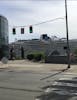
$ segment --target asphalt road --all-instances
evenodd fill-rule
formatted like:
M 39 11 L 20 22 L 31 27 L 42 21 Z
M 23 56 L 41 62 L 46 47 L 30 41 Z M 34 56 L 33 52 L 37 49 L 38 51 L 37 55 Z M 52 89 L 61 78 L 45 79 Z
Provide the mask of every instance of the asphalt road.
M 31 64 L 29 65 L 27 62 L 23 68 L 21 67 L 17 67 L 18 65 L 17 66 L 15 65 L 16 66 L 15 68 L 13 63 L 13 67 L 10 66 L 12 65 L 10 65 L 6 67 L 2 68 L 3 66 L 0 68 L 0 100 L 77 100 L 77 75 L 76 73 L 72 73 L 70 70 L 70 74 L 68 70 L 51 70 L 50 71 L 51 66 L 50 64 L 49 70 L 47 64 L 46 66 L 45 64 L 45 72 L 44 69 L 43 71 L 44 67 L 41 66 L 43 65 L 37 64 L 33 64 L 33 65 Z M 57 64 L 56 67 L 55 69 L 57 68 Z M 32 66 L 29 68 L 28 67 L 30 66 Z M 53 67 L 54 67 L 54 65 L 52 66 Z M 37 69 L 32 69 L 35 68 Z M 26 66 L 27 66 L 28 66 L 27 68 Z
M 44 87 L 42 87 L 43 91 L 44 91 L 41 95 L 37 96 L 36 100 L 77 100 L 77 74 L 75 74 L 69 73 L 71 74 L 67 73 L 69 74 L 64 74 L 62 78 L 59 78 L 59 80 L 55 80 L 53 84 L 48 85 Z
M 20 69 L 19 71 L 6 68 L 2 69 L 0 69 L 0 100 L 36 100 L 37 96 L 41 95 L 42 94 L 44 90 L 41 88 L 49 85 L 52 83 L 54 83 L 54 81 L 60 79 L 58 78 L 62 77 L 62 74 L 64 73 L 60 72 L 53 72 L 49 73 L 51 72 L 47 73 L 49 72 L 45 73 L 43 71 L 43 73 L 23 70 L 21 71 Z

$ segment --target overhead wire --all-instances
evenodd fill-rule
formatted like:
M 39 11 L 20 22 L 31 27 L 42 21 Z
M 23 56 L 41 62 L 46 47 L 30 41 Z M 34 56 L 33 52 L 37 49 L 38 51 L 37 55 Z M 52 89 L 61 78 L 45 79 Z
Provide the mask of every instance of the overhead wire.
M 21 27 L 25 28 L 23 27 L 35 26 L 43 24 L 50 22 L 53 22 L 57 20 L 64 19 L 66 17 L 64 16 L 60 17 L 59 17 L 52 19 L 48 20 L 39 22 L 35 24 L 26 25 L 20 26 L 13 26 L 9 25 L 12 27 L 17 28 Z

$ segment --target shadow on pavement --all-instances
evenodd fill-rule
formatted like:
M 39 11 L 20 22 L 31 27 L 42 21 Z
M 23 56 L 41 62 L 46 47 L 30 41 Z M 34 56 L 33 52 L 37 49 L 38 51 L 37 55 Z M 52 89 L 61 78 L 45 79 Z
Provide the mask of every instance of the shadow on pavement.
M 60 71 L 59 72 L 48 76 L 40 79 L 40 80 L 44 80 L 51 77 L 55 76 L 64 72 L 68 70 L 68 68 L 67 68 L 65 69 L 64 69 Z
M 56 93 L 49 93 L 49 94 L 38 96 L 37 99 L 34 100 L 70 100 L 71 97 L 72 99 L 72 96 L 66 95 L 60 95 Z
M 56 81 L 57 83 L 58 84 L 54 84 L 48 87 L 45 87 L 44 91 L 40 96 L 37 96 L 35 100 L 77 100 L 77 83 L 76 85 L 77 81 L 77 77 L 73 77 L 73 78 L 66 80 L 62 79 L 64 80 L 60 80 Z M 48 92 L 45 92 L 45 90 L 48 88 L 52 89 Z

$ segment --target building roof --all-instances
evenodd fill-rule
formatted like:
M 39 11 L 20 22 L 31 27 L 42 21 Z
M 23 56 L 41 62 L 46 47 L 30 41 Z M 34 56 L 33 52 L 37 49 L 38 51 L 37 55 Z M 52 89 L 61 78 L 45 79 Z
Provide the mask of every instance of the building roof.
M 0 18 L 2 18 L 8 21 L 6 17 L 2 15 L 0 15 Z

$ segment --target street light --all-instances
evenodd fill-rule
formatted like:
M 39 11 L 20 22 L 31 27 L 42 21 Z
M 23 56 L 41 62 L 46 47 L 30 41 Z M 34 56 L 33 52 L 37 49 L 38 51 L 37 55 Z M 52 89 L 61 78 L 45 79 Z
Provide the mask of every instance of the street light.
M 67 68 L 70 68 L 70 53 L 69 42 L 68 29 L 68 23 L 67 10 L 67 1 L 65 0 L 65 12 L 66 16 L 65 14 L 66 20 L 66 30 L 67 42 L 67 54 L 68 66 Z

